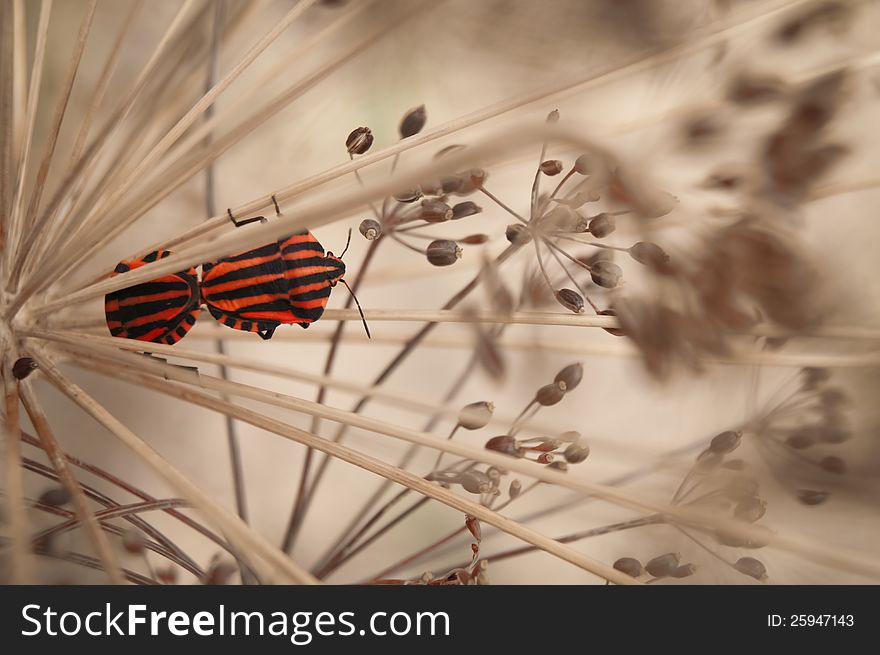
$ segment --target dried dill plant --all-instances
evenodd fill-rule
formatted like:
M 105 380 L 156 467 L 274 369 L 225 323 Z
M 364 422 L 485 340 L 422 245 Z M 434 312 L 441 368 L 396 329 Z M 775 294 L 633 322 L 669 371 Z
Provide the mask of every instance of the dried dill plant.
M 141 3 L 3 3 L 0 85 L 4 404 L 2 574 L 9 582 L 258 583 L 323 581 L 437 585 L 497 582 L 801 582 L 790 571 L 809 561 L 815 581 L 877 579 L 880 563 L 857 542 L 829 544 L 817 525 L 850 536 L 843 521 L 874 513 L 877 469 L 869 398 L 876 381 L 876 311 L 853 312 L 842 255 L 819 257 L 813 233 L 833 203 L 847 200 L 850 236 L 870 236 L 863 197 L 875 193 L 870 126 L 876 9 L 859 2 L 701 3 L 700 20 L 685 24 L 658 3 L 631 3 L 629 18 L 608 3 L 556 3 L 545 24 L 524 6 L 474 50 L 437 27 L 461 22 L 462 3 L 286 3 L 185 2 L 148 15 Z M 185 341 L 173 346 L 107 337 L 99 300 L 110 291 L 247 250 L 305 228 L 336 252 L 354 228 L 347 280 L 364 305 L 372 341 L 347 324 L 360 318 L 351 297 L 334 293 L 331 308 L 309 331 L 285 326 L 266 344 L 202 317 Z M 117 261 L 167 247 L 174 255 L 120 276 L 108 277 Z M 535 51 L 512 53 L 501 37 L 525 30 Z M 586 12 L 584 34 L 549 28 Z M 547 64 L 546 52 L 601 54 L 596 66 L 570 55 Z M 227 202 L 234 216 L 270 216 L 238 231 L 226 215 Z M 427 37 L 448 39 L 442 49 L 414 48 Z M 382 67 L 402 71 L 397 84 L 383 78 Z M 880 307 L 869 294 L 860 309 Z

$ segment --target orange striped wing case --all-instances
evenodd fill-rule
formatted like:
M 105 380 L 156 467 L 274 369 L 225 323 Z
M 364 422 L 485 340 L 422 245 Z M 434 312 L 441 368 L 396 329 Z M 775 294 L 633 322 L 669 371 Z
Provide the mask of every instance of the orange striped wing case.
M 323 247 L 310 232 L 301 232 L 246 252 L 203 266 L 201 288 L 202 298 L 213 317 L 227 327 L 244 331 L 257 332 L 263 339 L 269 339 L 279 325 L 296 323 L 304 327 L 321 318 L 332 288 L 345 272 L 344 264 L 337 258 L 324 252 Z
M 186 271 L 167 275 L 136 285 L 109 293 L 105 297 L 105 311 L 106 323 L 112 336 L 173 345 L 185 336 L 195 323 L 199 312 L 199 300 L 198 279 L 196 269 L 192 267 Z M 113 275 L 124 273 L 170 255 L 169 251 L 153 251 L 139 259 L 123 261 L 117 265 Z

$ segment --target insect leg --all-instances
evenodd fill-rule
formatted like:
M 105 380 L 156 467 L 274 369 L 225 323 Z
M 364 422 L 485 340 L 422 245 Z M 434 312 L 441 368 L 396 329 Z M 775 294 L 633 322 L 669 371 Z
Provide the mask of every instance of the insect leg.
M 271 339 L 273 335 L 275 330 L 279 326 L 273 325 L 262 331 L 258 331 L 257 333 L 263 340 L 267 340 Z
M 251 218 L 240 220 L 235 219 L 231 211 L 231 209 L 227 208 L 227 213 L 229 218 L 236 227 L 240 227 L 245 225 L 259 221 L 260 223 L 268 221 L 264 216 L 259 216 Z

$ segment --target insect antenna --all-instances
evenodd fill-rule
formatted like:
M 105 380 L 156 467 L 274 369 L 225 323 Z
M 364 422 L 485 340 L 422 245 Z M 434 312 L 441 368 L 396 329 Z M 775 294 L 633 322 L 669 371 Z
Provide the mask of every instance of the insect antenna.
M 350 228 L 348 232 L 348 236 L 346 244 L 344 249 L 338 259 L 342 259 L 347 251 L 349 247 L 351 239 L 352 233 L 352 229 Z
M 344 279 L 340 279 L 339 281 L 346 286 L 354 301 L 357 307 L 361 317 L 368 338 L 371 338 L 371 334 L 363 312 L 358 300 L 351 288 Z

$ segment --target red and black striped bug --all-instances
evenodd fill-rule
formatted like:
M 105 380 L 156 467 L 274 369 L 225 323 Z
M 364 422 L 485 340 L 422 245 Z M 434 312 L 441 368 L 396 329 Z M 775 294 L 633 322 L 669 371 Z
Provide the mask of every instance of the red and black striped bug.
M 199 284 L 195 268 L 191 267 L 186 271 L 170 274 L 139 284 L 109 293 L 105 297 L 105 311 L 106 323 L 113 336 L 173 345 L 185 336 L 195 323 L 199 312 Z M 168 256 L 172 253 L 166 250 L 152 252 L 138 259 L 123 261 L 116 266 L 113 275 L 124 273 Z
M 324 249 L 311 232 L 304 231 L 293 234 L 261 247 L 203 265 L 201 285 L 202 300 L 213 317 L 228 328 L 257 333 L 262 339 L 270 339 L 279 325 L 296 323 L 305 328 L 322 316 L 332 289 L 339 281 L 349 288 L 343 278 L 346 269 L 342 259 L 349 244 L 339 257 Z M 264 216 L 237 221 L 227 209 L 230 218 L 237 227 L 255 221 L 265 221 Z M 276 214 L 281 214 L 277 204 L 274 198 Z M 363 314 L 355 297 L 359 311 Z M 368 337 L 369 331 L 364 320 Z

